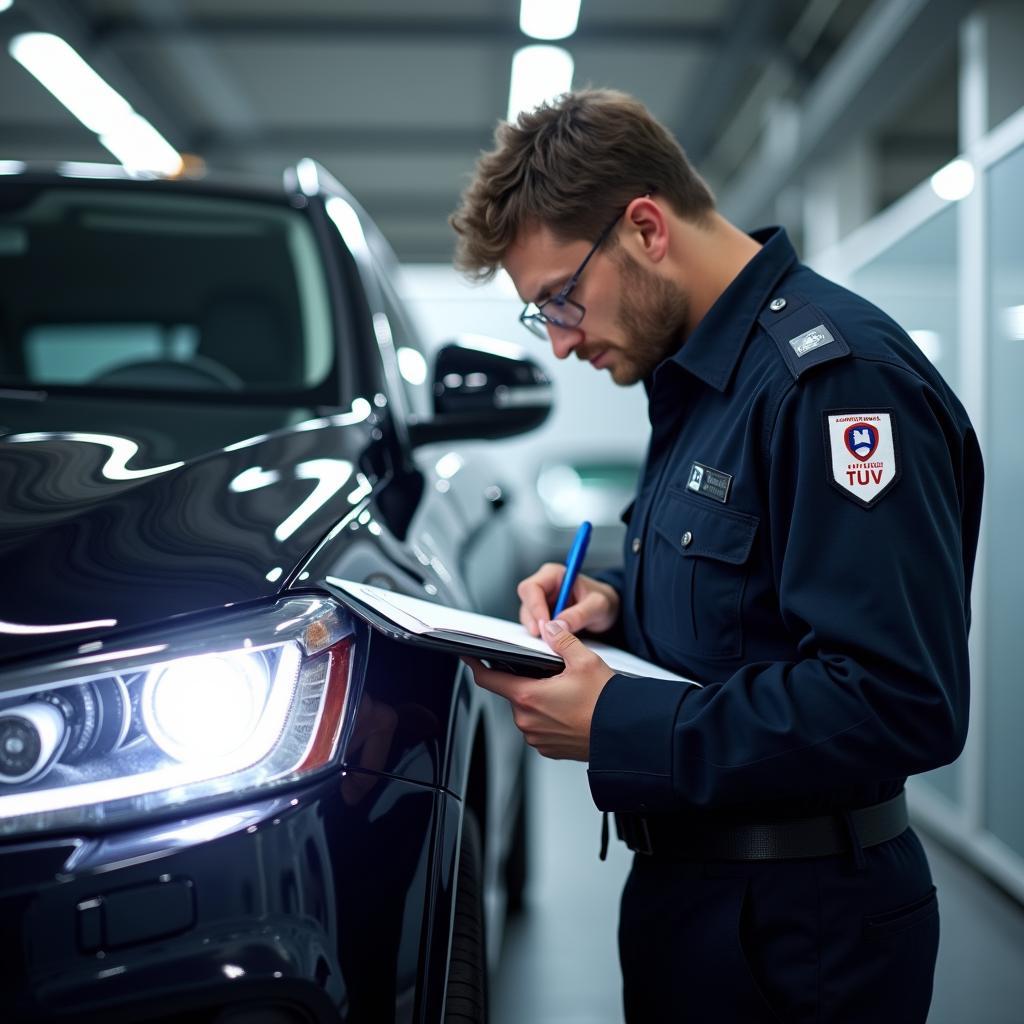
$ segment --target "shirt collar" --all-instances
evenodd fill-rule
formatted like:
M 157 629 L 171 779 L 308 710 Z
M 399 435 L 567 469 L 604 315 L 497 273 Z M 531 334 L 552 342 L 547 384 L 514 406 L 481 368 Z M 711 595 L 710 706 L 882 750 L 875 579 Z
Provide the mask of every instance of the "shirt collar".
M 738 362 L 751 327 L 780 280 L 798 259 L 784 228 L 772 227 L 750 233 L 753 239 L 762 243 L 762 247 L 723 292 L 675 354 L 665 361 L 675 363 L 717 390 L 724 391 Z

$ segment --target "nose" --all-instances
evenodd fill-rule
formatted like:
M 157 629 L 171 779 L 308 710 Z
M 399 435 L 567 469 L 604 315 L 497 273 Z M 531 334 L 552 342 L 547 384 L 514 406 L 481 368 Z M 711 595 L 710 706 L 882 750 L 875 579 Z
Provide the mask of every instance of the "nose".
M 560 326 L 550 322 L 546 324 L 554 355 L 561 360 L 567 358 L 583 339 L 583 332 L 581 328 Z

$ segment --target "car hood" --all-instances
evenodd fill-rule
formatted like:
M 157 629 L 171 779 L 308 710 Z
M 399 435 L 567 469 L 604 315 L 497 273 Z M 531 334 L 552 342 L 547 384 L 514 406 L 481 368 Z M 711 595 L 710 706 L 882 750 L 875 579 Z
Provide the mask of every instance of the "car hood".
M 101 411 L 81 399 L 40 403 L 0 399 L 0 575 L 0 661 L 19 657 L 192 613 L 273 596 L 327 531 L 370 493 L 370 486 L 357 467 L 372 428 L 369 403 L 356 403 L 352 412 L 313 419 L 308 410 L 205 409 L 195 405 L 150 404 L 143 409 L 118 402 Z

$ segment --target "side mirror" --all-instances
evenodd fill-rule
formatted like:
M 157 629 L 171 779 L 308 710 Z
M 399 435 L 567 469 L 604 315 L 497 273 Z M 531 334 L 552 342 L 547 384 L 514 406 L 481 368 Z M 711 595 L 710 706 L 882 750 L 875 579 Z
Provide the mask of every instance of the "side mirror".
M 433 380 L 434 414 L 433 419 L 409 422 L 409 436 L 413 446 L 452 440 L 493 439 L 519 434 L 538 427 L 548 416 L 552 407 L 552 385 L 544 371 L 514 344 L 478 336 L 464 336 L 440 348 L 436 355 Z

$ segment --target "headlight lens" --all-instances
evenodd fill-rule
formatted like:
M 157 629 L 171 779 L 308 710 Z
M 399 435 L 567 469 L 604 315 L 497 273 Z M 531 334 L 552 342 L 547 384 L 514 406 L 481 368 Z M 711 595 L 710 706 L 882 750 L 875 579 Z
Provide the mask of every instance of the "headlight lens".
M 0 835 L 60 827 L 115 823 L 168 807 L 287 783 L 332 763 L 337 750 L 347 693 L 352 639 L 350 619 L 330 599 L 291 598 L 264 610 L 224 615 L 213 625 L 165 633 L 158 643 L 93 651 L 88 644 L 74 657 L 56 663 L 40 664 L 0 676 Z
M 182 660 L 157 668 L 148 674 L 141 688 L 141 711 L 146 730 L 156 745 L 176 760 L 186 762 L 199 757 L 228 756 L 251 741 L 260 723 L 271 687 L 270 673 L 264 662 L 254 656 L 206 655 Z

